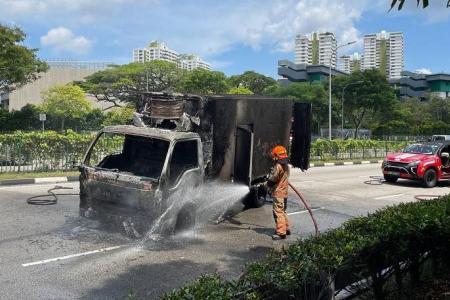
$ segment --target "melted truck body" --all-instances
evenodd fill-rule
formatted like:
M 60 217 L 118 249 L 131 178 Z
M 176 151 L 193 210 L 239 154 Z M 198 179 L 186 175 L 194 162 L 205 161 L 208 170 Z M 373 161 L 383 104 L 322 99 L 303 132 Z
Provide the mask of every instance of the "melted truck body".
M 291 161 L 294 166 L 303 169 L 308 169 L 309 159 L 311 105 L 303 103 L 294 103 L 291 99 L 251 96 L 213 96 L 205 97 L 156 93 L 142 93 L 142 101 L 139 105 L 136 125 L 106 127 L 100 131 L 88 150 L 81 167 L 80 186 L 80 208 L 82 213 L 89 211 L 99 214 L 114 214 L 130 218 L 144 217 L 148 220 L 156 220 L 173 202 L 173 195 L 192 186 L 201 186 L 204 181 L 215 180 L 243 183 L 250 186 L 265 176 L 273 163 L 269 155 L 271 148 L 275 145 L 291 146 Z M 177 223 L 179 218 L 188 219 L 185 211 L 192 211 L 192 204 L 183 203 L 183 207 L 179 208 L 180 214 L 174 217 L 173 223 Z

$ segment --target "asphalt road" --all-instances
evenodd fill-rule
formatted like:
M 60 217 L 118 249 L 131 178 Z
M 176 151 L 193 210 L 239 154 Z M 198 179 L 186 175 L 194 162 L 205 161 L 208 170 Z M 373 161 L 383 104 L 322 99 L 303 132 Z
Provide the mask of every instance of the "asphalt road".
M 293 194 L 289 200 L 288 211 L 294 234 L 285 241 L 272 241 L 270 236 L 273 232 L 273 223 L 270 203 L 260 208 L 243 211 L 218 224 L 202 222 L 192 229 L 172 237 L 159 240 L 129 238 L 111 229 L 108 225 L 78 217 L 78 196 L 61 196 L 57 204 L 49 206 L 36 206 L 25 203 L 28 197 L 44 193 L 55 184 L 6 187 L 0 187 L 0 299 L 126 299 L 131 292 L 141 299 L 155 299 L 162 294 L 190 281 L 201 274 L 217 272 L 228 278 L 239 276 L 246 262 L 262 258 L 269 250 L 314 234 L 314 228 L 309 217 Z M 443 182 L 433 189 L 425 189 L 418 183 L 400 180 L 397 184 L 381 184 L 369 176 L 380 176 L 379 165 L 356 165 L 313 168 L 304 173 L 294 170 L 291 177 L 292 184 L 300 189 L 313 208 L 321 231 L 338 226 L 350 217 L 367 214 L 385 206 L 415 200 L 413 196 L 422 194 L 441 195 L 450 193 L 450 182 Z M 78 183 L 65 183 L 61 186 L 74 187 L 74 191 L 60 192 L 78 192 Z M 210 197 L 224 197 L 213 193 Z M 222 190 L 220 194 L 232 194 Z

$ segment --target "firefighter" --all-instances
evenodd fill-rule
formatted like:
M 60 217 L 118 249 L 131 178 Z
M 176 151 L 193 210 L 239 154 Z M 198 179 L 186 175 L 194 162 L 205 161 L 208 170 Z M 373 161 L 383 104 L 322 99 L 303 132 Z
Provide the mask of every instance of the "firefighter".
M 275 234 L 271 237 L 275 240 L 285 239 L 286 235 L 290 235 L 289 223 L 287 214 L 286 213 L 286 208 L 288 193 L 288 180 L 290 171 L 289 168 L 289 161 L 287 152 L 285 147 L 277 145 L 273 148 L 271 152 L 272 159 L 275 161 L 275 165 L 271 170 L 266 183 L 268 189 L 273 199 L 273 215 L 275 220 L 276 226 Z

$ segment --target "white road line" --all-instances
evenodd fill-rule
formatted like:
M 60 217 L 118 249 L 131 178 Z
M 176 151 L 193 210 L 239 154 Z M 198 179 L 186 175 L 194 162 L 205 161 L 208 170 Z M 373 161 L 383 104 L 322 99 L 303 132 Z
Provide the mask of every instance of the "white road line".
M 390 195 L 373 198 L 376 200 L 386 199 L 390 198 L 399 197 L 397 196 L 402 196 L 405 194 L 393 194 L 395 195 Z
M 37 265 L 63 260 L 64 260 L 76 257 L 84 256 L 92 254 L 105 252 L 115 250 L 120 248 L 124 246 L 112 246 L 114 247 L 110 247 L 91 251 L 75 254 L 49 259 L 34 262 L 22 264 L 23 267 L 27 267 Z
M 316 182 L 311 180 L 308 180 L 304 181 L 291 181 L 289 182 L 297 184 L 306 183 L 312 183 Z
M 302 210 L 304 211 L 300 211 L 289 213 L 286 214 L 288 215 L 294 215 L 306 213 L 309 211 L 307 210 Z M 319 208 L 310 209 L 312 210 L 310 211 L 315 211 L 320 210 L 325 208 L 323 207 Z

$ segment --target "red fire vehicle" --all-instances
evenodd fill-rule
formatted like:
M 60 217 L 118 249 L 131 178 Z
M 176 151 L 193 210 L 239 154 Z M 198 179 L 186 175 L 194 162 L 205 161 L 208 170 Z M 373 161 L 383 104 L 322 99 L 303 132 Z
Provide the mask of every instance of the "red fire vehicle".
M 450 161 L 449 157 L 450 149 L 450 141 L 435 141 L 433 142 L 419 143 L 409 145 L 397 153 L 388 154 L 382 164 L 382 169 L 385 180 L 392 183 L 396 182 L 400 178 L 421 181 L 425 187 L 429 188 L 434 187 L 439 180 L 450 179 Z

